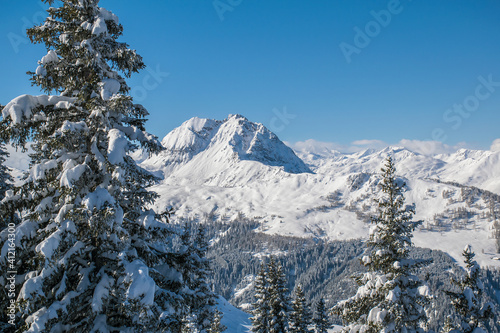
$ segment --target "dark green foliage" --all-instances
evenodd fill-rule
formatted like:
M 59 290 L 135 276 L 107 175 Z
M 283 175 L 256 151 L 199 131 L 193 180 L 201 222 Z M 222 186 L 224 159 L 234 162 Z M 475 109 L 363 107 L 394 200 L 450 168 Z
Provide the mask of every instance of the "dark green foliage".
M 389 156 L 382 171 L 382 180 L 379 184 L 382 194 L 380 199 L 376 200 L 378 207 L 378 215 L 372 218 L 373 226 L 370 231 L 366 254 L 362 259 L 363 265 L 367 267 L 368 273 L 354 275 L 355 280 L 359 286 L 357 293 L 346 301 L 339 302 L 333 309 L 334 313 L 341 316 L 346 326 L 346 330 L 355 328 L 374 333 L 382 330 L 390 332 L 410 331 L 408 332 L 421 331 L 427 320 L 423 307 L 429 303 L 428 295 L 421 293 L 422 282 L 416 274 L 416 270 L 430 264 L 431 260 L 411 259 L 408 254 L 412 245 L 411 239 L 413 231 L 421 222 L 412 222 L 414 211 L 412 207 L 406 207 L 403 192 L 405 185 L 396 178 L 394 164 Z
M 212 290 L 211 283 L 211 278 L 212 272 L 210 259 L 209 261 L 206 256 L 208 246 L 205 234 L 205 227 L 200 224 L 196 226 L 195 233 L 193 237 L 191 235 L 194 224 L 188 224 L 185 228 L 185 232 L 182 238 L 183 244 L 185 249 L 181 256 L 181 260 L 183 269 L 183 279 L 185 284 L 186 290 L 184 290 L 184 299 L 190 314 L 194 319 L 194 325 L 200 332 L 209 328 L 215 315 L 216 295 Z
M 231 303 L 244 309 L 254 301 L 255 290 L 248 286 L 259 271 L 260 264 L 259 255 L 278 251 L 283 254 L 276 258 L 287 272 L 288 288 L 293 289 L 297 284 L 301 283 L 306 299 L 315 304 L 323 297 L 328 308 L 356 293 L 357 285 L 350 277 L 357 273 L 366 271 L 366 267 L 359 263 L 364 250 L 364 244 L 360 240 L 325 242 L 316 240 L 264 234 L 254 231 L 260 225 L 252 220 L 242 219 L 228 223 L 211 222 L 207 225 L 208 239 L 217 239 L 209 249 L 208 256 L 212 259 L 214 272 L 213 281 L 215 292 L 228 299 Z M 418 276 L 427 282 L 433 296 L 432 309 L 429 313 L 429 328 L 438 331 L 448 317 L 453 313 L 453 309 L 443 290 L 450 288 L 451 271 L 461 269 L 449 255 L 441 251 L 411 247 L 409 254 L 410 258 L 431 258 L 433 263 L 419 270 Z M 498 302 L 496 293 L 500 288 L 500 270 L 488 269 L 484 271 L 485 295 L 487 301 Z M 342 324 L 340 318 L 334 316 L 330 318 L 333 324 Z M 489 332 L 500 332 L 500 326 L 492 325 Z M 239 291 L 238 296 L 234 295 L 235 290 Z M 241 292 L 244 287 L 246 292 Z
M 290 319 L 289 332 L 296 333 L 305 333 L 310 332 L 308 328 L 312 321 L 310 305 L 307 302 L 302 289 L 300 283 L 295 289 L 295 297 L 292 303 L 292 310 L 289 316 Z
M 220 333 L 224 332 L 227 328 L 226 326 L 222 325 L 221 321 L 222 317 L 222 313 L 218 310 L 216 310 L 214 314 L 214 316 L 210 326 L 207 330 L 207 333 Z
M 0 142 L 0 201 L 4 199 L 6 191 L 11 189 L 12 187 L 13 179 L 10 173 L 10 169 L 4 164 L 9 155 L 5 148 L 4 144 Z
M 468 244 L 462 254 L 464 258 L 465 270 L 465 276 L 458 278 L 453 278 L 452 283 L 459 288 L 458 292 L 452 291 L 446 291 L 446 294 L 449 296 L 458 316 L 458 325 L 454 326 L 461 332 L 465 333 L 480 332 L 479 328 L 487 329 L 487 322 L 494 317 L 495 310 L 493 304 L 489 302 L 482 305 L 483 283 L 480 278 L 480 267 L 474 259 L 475 254 Z
M 0 141 L 13 143 L 14 147 L 23 149 L 28 141 L 33 141 L 29 175 L 22 186 L 14 188 L 15 210 L 24 212 L 16 230 L 16 321 L 19 331 L 28 330 L 50 332 L 68 331 L 75 332 L 130 330 L 139 331 L 176 331 L 185 310 L 182 281 L 179 277 L 182 267 L 179 254 L 173 252 L 172 244 L 179 233 L 178 227 L 155 220 L 156 213 L 147 208 L 157 197 L 156 193 L 144 190 L 159 179 L 137 166 L 129 154 L 140 146 L 152 153 L 162 149 L 158 139 L 146 132 L 144 126 L 148 113 L 141 105 L 133 104 L 125 78 L 145 67 L 142 58 L 125 43 L 118 41 L 123 29 L 112 13 L 98 6 L 98 0 L 62 0 L 49 9 L 46 21 L 28 30 L 28 35 L 32 42 L 45 44 L 47 51 L 35 72 L 29 72 L 33 84 L 49 95 L 34 96 L 24 95 L 13 100 L 3 108 L 0 124 Z M 0 308 L 5 309 L 10 299 L 2 292 L 0 296 Z M 1 257 L 0 264 L 2 271 L 7 271 L 7 261 Z M 0 237 L 0 247 L 8 240 L 5 232 Z M 6 285 L 5 276 L 1 276 L 0 285 Z M 0 322 L 8 320 L 2 311 Z
M 327 331 L 331 326 L 330 321 L 329 323 L 328 315 L 325 303 L 323 298 L 320 298 L 318 302 L 316 304 L 315 312 L 313 321 L 315 329 L 315 333 L 327 333 Z
M 279 263 L 275 261 L 274 257 L 271 257 L 268 264 L 266 277 L 266 281 L 268 289 L 269 301 L 269 333 L 284 333 L 288 331 L 288 317 L 290 310 L 290 304 L 286 278 L 282 267 Z
M 497 252 L 498 253 L 500 254 L 500 220 L 496 220 L 493 222 L 492 233 L 492 237 L 496 240 L 496 244 Z
M 16 223 L 15 214 L 15 202 L 12 200 L 8 200 L 1 202 L 5 197 L 7 191 L 13 189 L 13 178 L 10 173 L 10 169 L 4 164 L 9 155 L 5 148 L 4 144 L 0 142 L 0 231 L 9 225 L 9 223 Z M 0 110 L 4 107 L 0 106 Z
M 260 270 L 255 278 L 254 285 L 255 299 L 253 304 L 253 308 L 252 312 L 253 316 L 250 318 L 252 322 L 252 332 L 259 333 L 268 333 L 269 329 L 270 315 L 269 317 L 270 309 L 270 301 L 269 290 L 266 275 L 267 273 L 265 265 L 261 262 Z
M 290 307 L 287 284 L 285 275 L 281 266 L 272 256 L 265 267 L 262 263 L 259 273 L 256 278 L 254 283 L 255 287 L 255 300 L 253 304 L 252 332 L 267 333 L 284 333 L 288 331 L 288 316 L 290 311 Z

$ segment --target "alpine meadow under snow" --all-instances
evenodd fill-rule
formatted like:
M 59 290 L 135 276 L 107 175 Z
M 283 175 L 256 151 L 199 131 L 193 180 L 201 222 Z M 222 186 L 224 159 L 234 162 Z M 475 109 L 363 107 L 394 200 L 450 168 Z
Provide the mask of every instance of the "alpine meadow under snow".
M 29 77 L 45 94 L 17 96 L 1 108 L 0 135 L 0 286 L 0 331 L 5 332 L 102 332 L 218 333 L 223 332 L 293 333 L 360 332 L 461 332 L 466 333 L 499 332 L 500 324 L 496 316 L 500 299 L 500 151 L 461 150 L 447 154 L 424 155 L 399 146 L 348 154 L 332 150 L 292 149 L 264 126 L 237 114 L 222 120 L 191 118 L 160 140 L 146 131 L 147 109 L 133 101 L 126 79 L 146 66 L 141 57 L 125 43 L 118 40 L 124 30 L 115 14 L 98 6 L 99 0 L 46 0 L 50 7 L 46 21 L 27 30 L 32 42 L 45 44 L 47 51 Z M 359 261 L 350 280 L 334 288 L 356 283 L 357 291 L 341 299 L 332 292 L 299 282 L 302 267 L 284 268 L 302 259 L 292 251 L 307 252 L 321 247 L 329 255 Z M 464 269 L 444 269 L 452 278 L 450 283 L 420 273 L 435 262 L 422 252 L 460 264 Z M 331 279 L 334 268 L 307 253 L 308 266 L 320 266 L 313 274 L 313 281 Z M 227 245 L 225 236 L 246 230 L 263 241 L 244 249 L 245 238 Z M 234 299 L 247 297 L 250 292 L 253 300 L 235 307 Z M 448 302 L 450 312 L 438 311 L 435 307 Z M 243 271 L 246 275 L 236 283 L 230 279 Z M 431 291 L 446 295 L 450 300 L 437 299 Z M 233 262 L 245 254 L 249 262 Z M 336 266 L 338 275 L 348 266 Z M 225 300 L 221 295 L 223 289 L 230 291 Z M 315 294 L 314 304 L 305 296 Z M 258 260 L 259 270 L 249 266 Z

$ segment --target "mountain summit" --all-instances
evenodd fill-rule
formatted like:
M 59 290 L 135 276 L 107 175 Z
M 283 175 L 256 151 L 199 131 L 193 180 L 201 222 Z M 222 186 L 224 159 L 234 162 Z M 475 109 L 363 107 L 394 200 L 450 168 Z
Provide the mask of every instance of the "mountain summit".
M 194 175 L 198 180 L 211 181 L 220 178 L 221 174 L 228 174 L 239 169 L 237 174 L 233 174 L 231 178 L 245 178 L 263 173 L 263 168 L 268 169 L 265 174 L 274 169 L 293 174 L 308 173 L 313 173 L 300 158 L 273 133 L 260 123 L 253 123 L 243 116 L 239 115 L 229 115 L 227 119 L 222 121 L 195 117 L 188 120 L 165 136 L 162 141 L 165 151 L 157 156 L 151 157 L 141 164 L 149 169 L 161 169 L 164 173 L 165 177 L 174 176 L 182 177 L 187 176 L 192 179 Z

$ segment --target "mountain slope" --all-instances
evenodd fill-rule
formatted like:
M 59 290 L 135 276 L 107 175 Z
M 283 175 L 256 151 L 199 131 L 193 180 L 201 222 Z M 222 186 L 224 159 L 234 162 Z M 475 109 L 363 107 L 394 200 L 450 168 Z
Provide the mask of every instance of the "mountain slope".
M 264 178 L 270 173 L 276 174 L 290 174 L 311 173 L 310 169 L 295 154 L 293 150 L 280 141 L 276 136 L 261 124 L 252 123 L 242 116 L 238 115 L 231 115 L 223 121 L 195 118 L 190 119 L 168 134 L 162 141 L 165 151 L 158 155 L 142 162 L 142 166 L 150 170 L 161 170 L 166 178 L 187 180 L 191 183 L 202 184 L 214 186 L 227 186 L 244 185 L 251 181 Z
M 461 251 L 468 242 L 474 247 L 481 265 L 500 265 L 491 229 L 494 219 L 500 217 L 500 173 L 498 152 L 463 150 L 448 155 L 425 156 L 400 147 L 389 147 L 379 150 L 368 150 L 354 154 L 344 154 L 333 151 L 299 151 L 295 153 L 262 125 L 253 123 L 238 115 L 233 115 L 222 121 L 196 118 L 187 121 L 162 139 L 167 150 L 157 156 L 141 159 L 140 152 L 135 156 L 147 170 L 163 175 L 163 181 L 152 188 L 160 194 L 155 208 L 175 207 L 177 217 L 187 219 L 231 221 L 241 214 L 260 222 L 259 231 L 273 234 L 341 240 L 367 237 L 370 217 L 376 211 L 372 200 L 378 196 L 379 172 L 385 158 L 393 155 L 398 175 L 408 184 L 407 203 L 416 205 L 417 217 L 425 222 L 415 234 L 415 245 L 446 251 L 461 263 Z M 25 155 L 10 151 L 13 155 L 6 165 L 23 168 L 18 162 L 27 160 Z M 16 175 L 22 174 L 16 169 Z
M 461 250 L 466 243 L 473 244 L 482 265 L 497 265 L 495 240 L 490 237 L 493 218 L 492 211 L 500 216 L 500 198 L 492 193 L 472 187 L 484 187 L 499 192 L 495 184 L 499 181 L 497 153 L 478 151 L 459 151 L 451 155 L 425 156 L 400 147 L 390 147 L 380 150 L 369 150 L 349 155 L 331 151 L 325 153 L 301 151 L 296 154 L 261 124 L 256 124 L 239 115 L 231 115 L 223 121 L 192 118 L 167 135 L 163 140 L 166 151 L 143 161 L 141 165 L 151 171 L 163 173 L 164 180 L 153 188 L 161 195 L 156 208 L 175 207 L 177 217 L 202 220 L 210 218 L 229 222 L 240 214 L 260 221 L 259 230 L 267 233 L 340 240 L 367 237 L 370 217 L 376 211 L 372 201 L 379 193 L 378 185 L 380 169 L 387 155 L 393 156 L 398 173 L 408 185 L 407 203 L 416 205 L 417 217 L 425 222 L 415 235 L 415 245 L 446 251 L 460 261 Z
M 454 181 L 460 183 L 479 187 L 500 194 L 500 152 L 460 149 L 455 153 L 447 155 L 439 155 L 438 157 L 446 163 L 446 167 L 436 173 L 441 180 Z

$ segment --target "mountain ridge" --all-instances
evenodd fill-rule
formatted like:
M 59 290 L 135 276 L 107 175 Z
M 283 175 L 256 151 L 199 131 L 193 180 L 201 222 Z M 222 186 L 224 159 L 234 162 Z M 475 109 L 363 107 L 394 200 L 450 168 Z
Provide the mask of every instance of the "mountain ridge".
M 405 194 L 408 204 L 415 204 L 417 213 L 415 218 L 423 220 L 423 224 L 415 233 L 414 242 L 418 246 L 445 251 L 460 262 L 462 247 L 469 243 L 475 248 L 481 266 L 500 266 L 500 260 L 496 260 L 496 241 L 491 238 L 493 222 L 500 214 L 500 183 L 499 152 L 460 150 L 454 153 L 430 156 L 417 153 L 403 147 L 388 147 L 381 149 L 371 149 L 356 153 L 346 154 L 331 150 L 322 152 L 304 150 L 295 152 L 261 124 L 253 123 L 241 115 L 231 115 L 225 120 L 192 118 L 168 134 L 162 141 L 166 148 L 165 152 L 149 157 L 137 150 L 133 155 L 142 167 L 163 177 L 162 181 L 150 188 L 161 195 L 153 207 L 160 211 L 169 207 L 175 208 L 178 219 L 207 220 L 208 215 L 220 221 L 229 222 L 242 215 L 255 220 L 261 225 L 256 231 L 287 236 L 312 237 L 328 240 L 344 240 L 368 237 L 370 217 L 376 212 L 373 201 L 379 194 L 380 169 L 388 155 L 394 158 L 397 174 L 409 185 Z M 21 159 L 16 152 L 10 159 L 14 166 Z
M 370 218 L 375 212 L 373 201 L 379 194 L 378 185 L 380 169 L 388 156 L 393 156 L 398 174 L 408 185 L 406 196 L 408 204 L 416 204 L 417 218 L 425 222 L 415 234 L 415 245 L 446 251 L 459 261 L 464 243 L 471 243 L 477 250 L 481 265 L 500 265 L 495 254 L 495 240 L 490 238 L 492 222 L 489 206 L 493 196 L 487 192 L 500 193 L 500 173 L 494 169 L 499 153 L 482 151 L 460 150 L 455 153 L 430 156 L 421 154 L 404 147 L 386 147 L 382 149 L 368 149 L 357 153 L 345 154 L 331 150 L 322 152 L 293 151 L 261 124 L 253 123 L 241 115 L 230 115 L 226 120 L 192 118 L 167 135 L 162 141 L 166 147 L 165 153 L 144 160 L 141 165 L 150 171 L 163 172 L 164 180 L 152 188 L 161 195 L 155 207 L 162 209 L 173 206 L 180 218 L 202 220 L 207 216 L 217 216 L 219 220 L 231 221 L 241 214 L 260 222 L 259 232 L 289 236 L 314 237 L 335 240 L 367 238 Z M 500 211 L 500 202 L 494 202 L 493 212 Z

